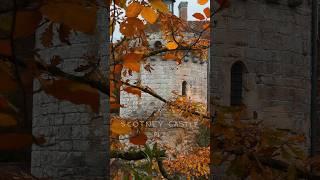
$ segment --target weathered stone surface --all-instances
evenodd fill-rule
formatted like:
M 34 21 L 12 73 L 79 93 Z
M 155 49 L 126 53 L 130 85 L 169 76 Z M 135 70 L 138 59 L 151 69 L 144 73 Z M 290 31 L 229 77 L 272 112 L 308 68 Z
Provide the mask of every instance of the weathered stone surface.
M 154 61 L 148 61 L 154 69 L 151 73 L 147 71 L 141 65 L 141 70 L 140 75 L 136 75 L 132 77 L 130 82 L 140 79 L 143 85 L 147 86 L 154 90 L 158 94 L 162 97 L 169 100 L 173 97 L 173 91 L 175 91 L 181 95 L 182 87 L 182 82 L 185 81 L 187 82 L 187 96 L 192 98 L 193 100 L 205 103 L 207 102 L 207 63 L 200 64 L 198 60 L 197 63 L 193 63 L 192 61 L 184 62 L 178 66 L 175 61 L 163 61 L 159 59 Z M 163 103 L 158 99 L 146 93 L 142 93 L 141 98 L 131 94 L 122 91 L 120 95 L 121 99 L 121 104 L 125 104 L 126 108 L 121 108 L 120 115 L 126 117 L 148 117 L 154 110 L 159 108 Z
M 45 147 L 33 146 L 31 168 L 32 174 L 37 177 L 47 177 L 59 180 L 64 179 L 68 180 L 79 179 L 107 179 L 107 160 L 108 142 L 107 144 L 108 136 L 108 100 L 104 94 L 100 95 L 101 102 L 100 112 L 97 114 L 92 112 L 88 106 L 84 105 L 76 105 L 66 101 L 57 100 L 53 97 L 42 92 L 34 94 L 33 100 L 34 104 L 33 115 L 33 135 L 43 135 L 51 146 Z M 87 54 L 94 55 L 101 58 L 102 62 L 107 62 L 100 66 L 108 75 L 107 58 L 107 28 L 107 21 L 108 13 L 103 10 L 99 10 L 98 15 L 97 33 L 93 35 L 86 35 L 81 33 L 73 34 L 70 40 L 72 45 L 71 46 L 61 44 L 56 35 L 54 39 L 54 47 L 50 48 L 43 48 L 39 40 L 44 27 L 38 30 L 37 35 L 37 46 L 40 50 L 39 54 L 47 63 L 53 55 L 59 55 L 65 60 L 61 66 L 63 71 L 77 75 L 73 70 L 79 66 L 79 59 Z M 39 83 L 35 81 L 35 89 L 39 88 Z
M 291 0 L 271 0 L 277 3 L 268 3 L 264 0 L 249 0 L 245 1 L 231 0 L 232 7 L 225 9 L 223 13 L 217 15 L 215 19 L 217 22 L 217 27 L 213 29 L 212 45 L 210 63 L 211 67 L 209 89 L 211 103 L 215 102 L 224 105 L 230 106 L 230 79 L 231 67 L 235 62 L 240 61 L 244 63 L 248 72 L 244 74 L 243 93 L 244 103 L 248 108 L 248 115 L 256 114 L 258 120 L 262 120 L 266 126 L 283 128 L 305 133 L 309 139 L 310 117 L 310 103 L 311 81 L 310 83 L 311 61 L 311 5 L 306 1 L 295 8 L 290 8 L 287 3 Z M 219 175 L 224 175 L 221 171 Z M 243 43 L 234 43 L 240 41 Z

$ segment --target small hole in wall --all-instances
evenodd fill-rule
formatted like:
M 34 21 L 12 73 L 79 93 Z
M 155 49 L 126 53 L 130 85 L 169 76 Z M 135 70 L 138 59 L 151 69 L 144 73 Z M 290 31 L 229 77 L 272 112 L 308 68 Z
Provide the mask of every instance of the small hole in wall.
M 253 111 L 253 118 L 254 120 L 258 119 L 258 113 L 255 111 Z
M 184 81 L 182 83 L 182 96 L 186 96 L 187 94 L 187 83 L 188 82 Z

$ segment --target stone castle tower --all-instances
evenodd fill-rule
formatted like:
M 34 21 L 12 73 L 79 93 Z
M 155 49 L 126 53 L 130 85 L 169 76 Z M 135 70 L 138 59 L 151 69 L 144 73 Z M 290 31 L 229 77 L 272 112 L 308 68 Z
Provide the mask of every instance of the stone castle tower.
M 218 104 L 229 106 L 238 105 L 242 103 L 248 107 L 247 117 L 249 119 L 263 120 L 265 124 L 285 129 L 290 129 L 299 132 L 303 132 L 309 135 L 310 125 L 311 79 L 311 65 L 312 59 L 311 44 L 312 40 L 311 37 L 312 17 L 311 4 L 307 1 L 299 1 L 294 4 L 290 4 L 291 0 L 279 0 L 275 1 L 267 0 L 250 1 L 231 0 L 231 6 L 215 16 L 216 25 L 213 29 L 213 36 L 210 63 L 210 95 L 211 101 L 217 101 Z
M 130 78 L 131 81 L 140 80 L 142 84 L 151 88 L 159 95 L 165 99 L 170 100 L 173 95 L 173 91 L 180 95 L 185 95 L 195 101 L 201 102 L 207 104 L 207 68 L 207 61 L 194 56 L 189 52 L 183 59 L 181 64 L 179 66 L 176 61 L 169 61 L 162 58 L 161 55 L 149 58 L 146 63 L 149 63 L 153 69 L 151 73 L 144 69 L 144 64 L 140 66 L 141 72 L 136 74 Z M 120 97 L 120 104 L 124 104 L 125 108 L 120 108 L 120 116 L 127 117 L 145 117 L 150 115 L 155 110 L 160 108 L 164 103 L 152 96 L 146 93 L 142 93 L 141 98 L 126 92 L 121 92 Z M 159 28 L 155 25 L 145 31 L 146 32 L 151 48 L 155 49 L 163 47 L 166 42 L 162 38 Z M 181 18 L 187 21 L 191 25 L 195 27 L 200 22 L 194 21 L 188 21 L 187 17 L 188 7 L 188 2 L 180 2 L 178 9 Z M 170 11 L 173 12 L 175 1 L 170 0 L 166 0 Z
M 149 59 L 150 63 L 157 66 L 156 71 L 151 74 L 143 70 L 139 78 L 153 89 L 160 90 L 160 96 L 169 97 L 172 90 L 176 90 L 182 93 L 183 86 L 187 88 L 186 92 L 204 102 L 216 103 L 228 106 L 244 104 L 248 107 L 247 119 L 263 120 L 265 124 L 306 133 L 308 136 L 311 131 L 314 139 L 320 136 L 311 129 L 316 129 L 316 116 L 317 107 L 315 103 L 317 85 L 316 68 L 317 53 L 314 49 L 318 46 L 314 41 L 317 37 L 317 14 L 310 1 L 296 0 L 231 0 L 231 6 L 215 16 L 215 22 L 211 37 L 210 62 L 202 64 L 190 56 L 185 61 L 177 70 L 174 62 L 163 62 L 161 58 Z M 34 147 L 32 153 L 32 174 L 41 177 L 46 176 L 76 178 L 88 176 L 106 178 L 107 161 L 106 157 L 107 147 L 107 112 L 99 115 L 88 113 L 85 107 L 80 107 L 67 102 L 58 102 L 42 93 L 34 95 L 33 130 L 34 135 L 42 134 L 57 145 L 45 148 Z M 100 52 L 107 52 L 106 47 L 100 43 L 99 39 L 107 34 L 105 14 L 98 17 L 100 32 L 96 37 L 78 37 L 71 40 L 75 45 L 68 47 L 57 47 L 47 50 L 43 50 L 43 55 L 62 53 L 67 60 L 63 66 L 63 70 L 72 70 L 77 58 L 81 57 L 84 49 L 88 49 L 104 58 L 108 57 Z M 143 102 L 127 94 L 121 94 L 122 101 L 139 109 L 129 109 L 119 112 L 125 116 L 130 114 L 143 115 L 143 110 L 151 111 L 160 104 L 147 95 L 142 95 Z M 181 18 L 186 18 L 187 3 L 183 3 L 179 6 Z M 317 141 L 313 141 L 308 146 L 312 153 L 320 149 Z M 161 40 L 156 33 L 148 37 L 155 43 L 149 43 L 152 45 Z M 102 103 L 104 109 L 107 102 L 104 97 Z M 48 61 L 50 57 L 46 57 Z

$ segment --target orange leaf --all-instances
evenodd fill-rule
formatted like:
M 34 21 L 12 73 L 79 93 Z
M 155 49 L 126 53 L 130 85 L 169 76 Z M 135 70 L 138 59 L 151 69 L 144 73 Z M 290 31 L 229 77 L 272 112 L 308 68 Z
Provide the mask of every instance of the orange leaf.
M 129 139 L 132 144 L 139 145 L 145 145 L 146 142 L 148 138 L 147 137 L 144 133 L 141 133 L 135 136 L 129 138 L 131 139 Z
M 164 55 L 163 58 L 167 60 L 175 60 L 177 57 L 173 54 L 168 54 L 168 53 Z
M 209 2 L 207 1 L 209 0 L 198 0 L 198 4 L 203 5 Z
M 123 65 L 120 64 L 116 64 L 114 68 L 114 74 L 116 75 L 121 73 L 123 68 Z
M 166 46 L 169 50 L 173 50 L 178 48 L 178 44 L 177 44 L 174 42 L 170 42 L 166 44 Z
M 166 4 L 161 0 L 149 0 L 150 3 L 152 7 L 160 11 L 160 12 L 167 13 L 169 10 L 167 4 Z
M 0 127 L 7 127 L 16 126 L 17 124 L 16 118 L 13 116 L 7 113 L 0 113 Z
M 200 13 L 194 13 L 193 16 L 194 17 L 199 20 L 203 20 L 206 18 Z
M 209 27 L 210 25 L 210 23 L 207 23 L 203 25 L 203 29 L 211 28 Z
M 140 72 L 140 60 L 142 59 L 143 55 L 141 54 L 131 53 L 126 54 L 123 58 L 123 66 L 127 68 L 132 70 L 133 71 Z
M 143 7 L 140 3 L 136 2 L 134 2 L 130 4 L 129 5 L 126 11 L 126 16 L 129 17 L 137 17 L 140 13 Z
M 111 124 L 111 131 L 116 134 L 121 135 L 130 134 L 131 132 L 131 127 L 130 127 L 123 121 L 119 119 L 115 118 L 113 118 Z
M 137 88 L 133 87 L 127 87 L 122 90 L 127 91 L 125 92 L 130 93 L 138 96 L 141 97 L 141 90 Z
M 145 27 L 144 23 L 139 19 L 137 18 L 127 18 L 125 21 L 121 22 L 120 27 L 120 31 L 124 36 L 133 37 L 141 34 L 142 32 L 143 34 L 143 30 Z
M 110 109 L 118 109 L 124 107 L 122 104 L 112 103 L 110 105 Z
M 141 15 L 145 20 L 151 24 L 154 24 L 157 20 L 159 15 L 158 14 L 153 8 L 149 7 L 144 7 L 141 13 Z
M 14 33 L 14 38 L 16 38 L 27 37 L 35 33 L 35 31 L 37 28 L 39 23 L 42 18 L 42 16 L 40 12 L 36 11 L 17 11 L 16 16 L 15 26 Z
M 65 79 L 51 80 L 49 80 L 39 79 L 41 83 L 42 87 L 46 93 L 51 95 L 58 99 L 62 100 L 66 100 L 71 102 L 75 104 L 85 104 L 90 106 L 93 111 L 97 113 L 99 110 L 99 94 L 98 90 L 95 89 L 88 85 Z
M 0 92 L 10 92 L 16 89 L 17 87 L 17 82 L 13 73 L 14 71 L 11 67 L 11 66 L 5 63 L 0 61 L 0 83 L 3 85 L 0 85 Z
M 0 53 L 1 55 L 10 56 L 12 55 L 11 46 L 11 41 L 9 40 L 0 40 Z
M 210 18 L 210 8 L 208 7 L 203 10 L 203 11 L 207 18 Z
M 33 138 L 31 134 L 25 134 L 11 133 L 7 133 L 5 134 L 0 134 L 0 150 L 17 150 L 27 148 L 31 146 L 33 142 Z
M 67 2 L 56 2 L 48 1 L 50 2 L 41 7 L 40 11 L 50 20 L 57 23 L 62 23 L 68 26 L 73 29 L 86 33 L 94 33 L 94 32 L 96 28 L 96 16 L 97 8 L 95 7 L 89 7 L 86 5 L 82 5 L 77 3 Z

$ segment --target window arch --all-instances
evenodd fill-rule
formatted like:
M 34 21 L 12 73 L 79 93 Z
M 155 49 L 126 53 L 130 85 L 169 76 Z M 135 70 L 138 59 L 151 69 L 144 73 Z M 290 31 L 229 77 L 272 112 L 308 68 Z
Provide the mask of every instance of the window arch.
M 237 106 L 242 105 L 243 97 L 243 87 L 244 77 L 244 73 L 246 70 L 245 66 L 242 62 L 238 61 L 233 64 L 231 68 L 231 83 L 230 98 L 230 102 L 231 106 Z
M 187 94 L 187 83 L 188 82 L 184 81 L 182 83 L 182 96 L 186 96 Z

